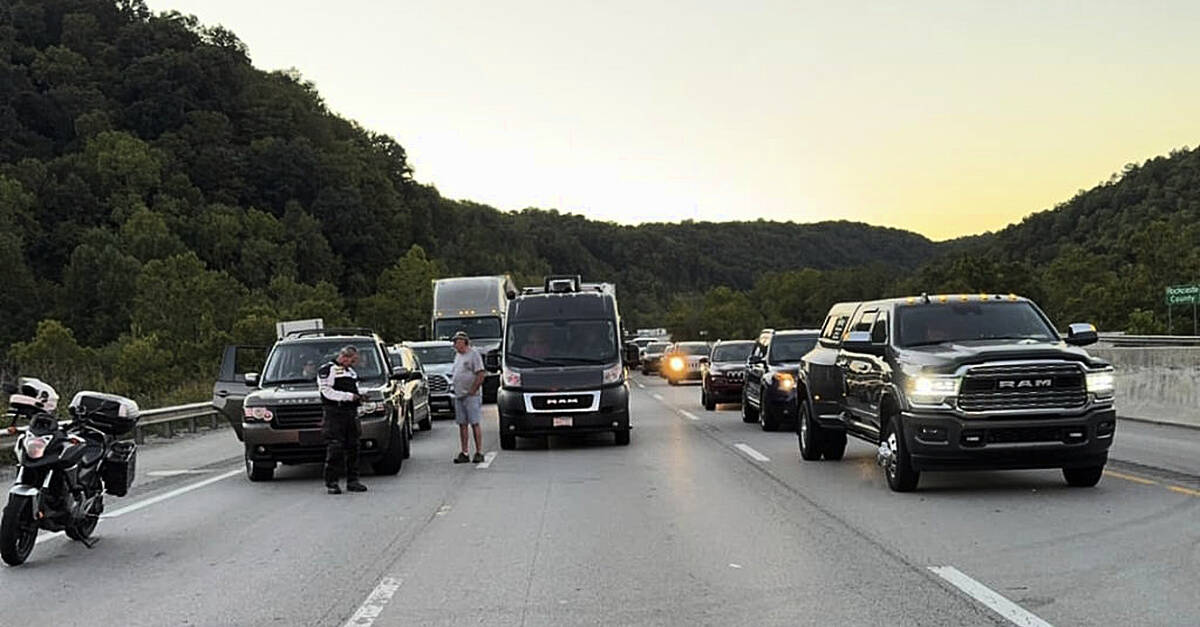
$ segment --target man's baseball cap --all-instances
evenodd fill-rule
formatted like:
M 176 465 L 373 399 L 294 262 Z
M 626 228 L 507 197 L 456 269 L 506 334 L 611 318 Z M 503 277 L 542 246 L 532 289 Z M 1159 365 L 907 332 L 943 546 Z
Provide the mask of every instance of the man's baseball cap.
M 470 341 L 468 334 L 464 331 L 458 331 L 453 335 L 452 340 L 453 341 L 461 340 Z

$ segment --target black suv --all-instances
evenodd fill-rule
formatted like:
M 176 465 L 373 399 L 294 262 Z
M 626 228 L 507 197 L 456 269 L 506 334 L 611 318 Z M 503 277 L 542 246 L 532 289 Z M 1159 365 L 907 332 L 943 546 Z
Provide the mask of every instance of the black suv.
M 795 424 L 797 415 L 796 386 L 801 360 L 817 343 L 818 332 L 814 330 L 777 330 L 767 329 L 762 331 L 747 361 L 742 397 L 742 421 L 749 423 L 758 422 L 764 431 L 775 431 L 787 424 Z
M 420 374 L 391 367 L 387 349 L 381 339 L 368 329 L 326 329 L 295 332 L 278 341 L 271 349 L 261 373 L 239 371 L 239 354 L 256 348 L 231 346 L 226 349 L 218 380 L 214 387 L 214 402 L 232 423 L 239 439 L 244 441 L 247 477 L 253 482 L 272 479 L 277 464 L 319 463 L 324 460 L 326 447 L 322 432 L 323 410 L 317 386 L 317 370 L 322 364 L 332 360 L 342 347 L 349 345 L 358 348 L 359 363 L 355 368 L 359 381 L 359 389 L 368 398 L 359 408 L 361 424 L 360 458 L 371 463 L 375 473 L 393 475 L 399 472 L 403 460 L 409 457 L 413 425 L 403 387 Z
M 753 351 L 756 342 L 750 340 L 718 341 L 713 347 L 709 360 L 702 363 L 702 379 L 701 404 L 709 411 L 715 410 L 718 403 L 736 403 L 742 400 L 743 384 L 747 358 Z
M 1036 304 L 1018 296 L 920 296 L 922 297 L 834 305 L 826 319 L 817 348 L 806 356 L 800 375 L 799 440 L 802 459 L 842 459 L 847 433 L 878 446 L 877 458 L 893 491 L 915 490 L 922 470 L 1061 468 L 1069 486 L 1094 486 L 1100 479 L 1116 427 L 1113 367 L 1078 348 L 1098 341 L 1092 325 L 1074 324 L 1064 339 Z

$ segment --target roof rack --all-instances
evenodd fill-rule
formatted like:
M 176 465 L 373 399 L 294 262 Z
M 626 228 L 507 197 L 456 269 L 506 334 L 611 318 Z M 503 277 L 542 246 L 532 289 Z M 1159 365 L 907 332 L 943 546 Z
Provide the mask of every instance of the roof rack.
M 362 327 L 331 327 L 322 329 L 308 329 L 292 331 L 287 334 L 284 338 L 296 338 L 312 336 L 336 336 L 340 335 L 351 336 L 375 336 L 373 329 Z

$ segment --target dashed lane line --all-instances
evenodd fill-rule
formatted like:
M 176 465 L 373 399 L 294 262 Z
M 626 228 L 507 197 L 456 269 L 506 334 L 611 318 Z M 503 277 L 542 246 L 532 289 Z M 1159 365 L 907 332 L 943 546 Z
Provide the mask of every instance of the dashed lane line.
M 734 446 L 750 458 L 760 462 L 769 462 L 770 458 L 744 443 L 736 443 Z
M 657 393 L 653 393 L 652 396 L 655 400 L 662 401 L 663 401 L 663 397 L 662 395 Z
M 495 451 L 490 451 L 485 454 L 483 462 L 476 465 L 476 469 L 485 469 L 489 468 L 491 464 L 496 457 L 498 453 Z
M 345 627 L 369 627 L 374 624 L 403 583 L 403 579 L 386 575 L 357 610 L 345 624 Z
M 1049 623 L 1033 614 L 960 571 L 952 566 L 930 566 L 929 570 L 1015 625 L 1023 627 L 1052 627 Z
M 699 421 L 699 417 L 685 410 L 679 410 L 679 413 L 690 420 L 695 421 Z

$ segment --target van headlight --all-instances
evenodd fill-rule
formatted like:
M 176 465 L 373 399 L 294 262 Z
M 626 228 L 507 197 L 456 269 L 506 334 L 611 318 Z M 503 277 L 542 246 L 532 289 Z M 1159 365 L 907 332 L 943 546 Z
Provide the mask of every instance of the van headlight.
M 940 405 L 946 402 L 947 398 L 957 396 L 960 386 L 961 378 L 957 376 L 934 376 L 922 375 L 914 378 L 910 386 L 909 392 L 912 402 L 925 405 Z
M 603 371 L 603 385 L 611 384 L 623 381 L 624 377 L 624 366 L 619 363 L 609 368 L 608 368 Z
M 505 369 L 502 373 L 502 382 L 504 387 L 513 388 L 520 388 L 522 381 L 521 373 Z
M 1115 382 L 1115 375 L 1112 369 L 1093 372 L 1086 373 L 1086 383 L 1087 391 L 1092 394 L 1097 398 L 1110 398 L 1114 396 Z

